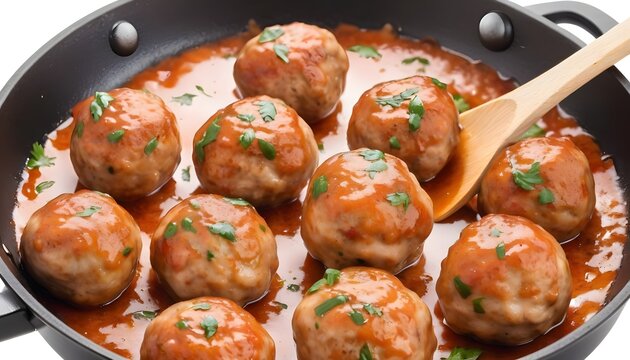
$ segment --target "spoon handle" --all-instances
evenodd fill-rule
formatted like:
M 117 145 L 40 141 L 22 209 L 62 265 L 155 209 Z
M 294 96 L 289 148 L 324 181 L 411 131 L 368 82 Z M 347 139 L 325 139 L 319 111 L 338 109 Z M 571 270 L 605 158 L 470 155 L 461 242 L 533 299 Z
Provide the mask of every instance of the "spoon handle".
M 516 141 L 521 134 L 548 111 L 572 93 L 630 53 L 630 19 L 627 19 L 563 61 L 524 85 L 507 94 L 502 98 L 513 100 L 517 107 L 512 118 L 515 122 L 511 125 L 514 130 L 508 142 Z

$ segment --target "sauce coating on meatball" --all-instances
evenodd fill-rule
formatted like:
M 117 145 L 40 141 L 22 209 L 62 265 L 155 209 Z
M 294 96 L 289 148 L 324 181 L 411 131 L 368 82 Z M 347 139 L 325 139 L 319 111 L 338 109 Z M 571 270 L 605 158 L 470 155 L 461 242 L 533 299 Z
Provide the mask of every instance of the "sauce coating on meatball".
M 315 172 L 309 184 L 302 214 L 301 233 L 306 247 L 311 255 L 329 267 L 341 268 L 354 265 L 369 265 L 396 273 L 415 262 L 421 255 L 424 241 L 432 231 L 433 223 L 432 202 L 403 161 L 380 151 L 364 148 L 336 155 L 324 162 Z
M 201 184 L 206 191 L 245 199 L 257 206 L 274 206 L 297 198 L 318 164 L 318 149 L 311 129 L 298 115 L 293 109 L 280 100 L 264 96 L 258 96 L 238 101 L 217 112 L 198 130 L 193 139 L 193 162 Z
M 364 147 L 378 149 L 396 156 L 406 162 L 410 170 L 422 182 L 434 177 L 446 164 L 459 141 L 458 111 L 445 85 L 436 79 L 425 76 L 414 76 L 407 78 L 378 84 L 366 91 L 355 105 L 349 123 L 347 135 L 349 147 L 353 149 Z
M 217 195 L 195 195 L 179 203 L 164 216 L 153 235 L 151 245 L 151 263 L 161 283 L 174 299 L 188 299 L 206 295 L 226 297 L 242 305 L 260 298 L 267 292 L 278 267 L 278 260 L 275 238 L 263 218 L 259 216 L 255 209 L 242 199 L 225 198 Z
M 87 190 L 81 190 L 74 194 L 63 194 L 55 198 L 34 213 L 29 220 L 21 237 L 20 250 L 24 267 L 34 279 L 56 297 L 80 306 L 96 306 L 108 303 L 117 298 L 127 287 L 132 280 L 142 247 L 139 228 L 129 213 L 120 206 L 108 195 Z
M 275 344 L 270 336 L 254 317 L 233 302 L 227 299 L 212 297 L 201 297 L 191 300 L 177 303 L 171 306 L 158 315 L 151 323 L 146 330 L 140 351 L 140 358 L 144 360 L 167 360 L 174 359 L 185 360 L 202 359 L 225 360 L 275 360 Z
M 107 193 L 119 200 L 132 200 L 149 195 L 161 187 L 170 179 L 179 163 L 181 148 L 178 126 L 174 115 L 159 97 L 144 91 L 121 88 L 106 93 L 101 92 L 80 102 L 72 109 L 75 125 L 70 144 L 70 154 L 73 166 L 82 184 L 91 189 Z
M 544 228 L 561 242 L 572 239 L 582 231 L 590 219 L 595 206 L 594 179 L 586 155 L 567 137 L 553 138 L 541 137 L 524 140 L 506 148 L 496 157 L 482 180 L 477 206 L 482 214 L 501 213 L 526 217 Z
M 396 277 L 382 270 L 363 267 L 351 267 L 340 271 L 328 268 L 323 280 L 317 282 L 308 290 L 306 295 L 296 308 L 292 321 L 294 339 L 296 343 L 298 359 L 308 360 L 347 359 L 432 359 L 437 343 L 433 330 L 431 315 L 428 308 L 417 294 L 406 288 Z
M 281 99 L 291 106 L 309 123 L 314 123 L 332 112 L 337 104 L 344 89 L 349 63 L 346 53 L 331 32 L 313 25 L 296 22 L 286 25 L 277 25 L 266 28 L 262 33 L 248 41 L 239 53 L 234 68 L 234 79 L 240 91 L 244 96 L 267 95 Z
M 449 326 L 458 333 L 469 334 L 484 342 L 517 345 L 525 343 L 545 333 L 552 327 L 562 321 L 567 311 L 571 297 L 572 279 L 568 263 L 564 251 L 552 235 L 526 218 L 509 215 L 487 215 L 477 222 L 471 224 L 464 229 L 456 243 L 450 247 L 447 257 L 442 262 L 441 272 L 436 284 L 436 289 L 442 311 Z

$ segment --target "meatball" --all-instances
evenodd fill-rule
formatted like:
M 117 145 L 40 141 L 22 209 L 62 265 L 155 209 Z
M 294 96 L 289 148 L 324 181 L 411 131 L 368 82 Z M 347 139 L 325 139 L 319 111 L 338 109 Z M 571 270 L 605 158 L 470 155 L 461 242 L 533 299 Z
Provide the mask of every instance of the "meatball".
M 275 345 L 271 337 L 253 316 L 233 302 L 227 299 L 213 297 L 201 297 L 191 300 L 177 303 L 171 306 L 158 315 L 149 325 L 146 329 L 140 351 L 140 357 L 144 360 L 169 360 L 173 359 L 184 360 L 202 359 L 223 360 L 275 360 Z
M 248 41 L 239 54 L 234 66 L 234 78 L 238 88 L 243 96 L 266 95 L 282 99 L 293 108 L 309 123 L 314 123 L 332 112 L 337 104 L 344 89 L 346 76 L 349 66 L 347 55 L 332 33 L 316 26 L 296 22 L 288 25 L 278 25 L 266 28 L 261 34 Z
M 153 235 L 151 245 L 151 263 L 161 283 L 174 299 L 189 299 L 201 296 L 219 296 L 228 298 L 242 305 L 260 298 L 267 292 L 278 267 L 278 260 L 275 238 L 263 218 L 259 216 L 254 208 L 241 199 L 226 198 L 216 195 L 195 195 L 181 202 L 171 209 L 161 220 Z
M 298 115 L 295 111 L 280 100 L 264 96 L 258 96 L 238 101 L 215 113 L 195 134 L 193 160 L 198 178 L 202 186 L 206 191 L 232 197 L 244 198 L 256 206 L 274 206 L 297 198 L 318 164 L 318 149 L 312 130 Z
M 181 148 L 178 128 L 175 117 L 160 98 L 150 93 L 142 91 L 122 88 L 113 90 L 108 93 L 97 92 L 95 96 L 85 99 L 74 107 L 72 111 L 75 123 L 74 131 L 70 143 L 70 154 L 73 166 L 81 183 L 88 188 L 104 192 L 119 200 L 131 200 L 151 194 L 165 184 L 172 176 L 180 161 Z
M 568 137 L 560 138 L 533 138 L 522 141 L 508 147 L 495 158 L 482 180 L 478 200 L 478 206 L 481 214 L 499 213 L 523 216 L 542 226 L 560 242 L 571 239 L 579 234 L 589 222 L 595 206 L 594 179 L 586 157 Z
M 378 84 L 364 93 L 354 107 L 349 123 L 347 135 L 348 144 L 351 149 L 365 147 L 378 149 L 396 156 L 403 160 L 420 181 L 425 181 L 435 177 L 448 161 L 459 141 L 458 111 L 445 85 L 436 79 L 424 76 L 414 76 L 404 79 Z
M 297 306 L 292 319 L 293 334 L 296 343 L 298 359 L 308 360 L 329 359 L 341 360 L 372 359 L 431 359 L 436 348 L 437 341 L 433 331 L 431 315 L 428 308 L 416 293 L 406 288 L 396 277 L 382 270 L 363 267 L 353 267 L 339 271 L 328 268 L 324 280 L 315 284 Z
M 127 288 L 135 274 L 135 270 L 142 247 L 139 228 L 130 214 L 106 194 L 85 190 L 81 190 L 74 194 L 61 194 L 33 213 L 21 236 L 20 249 L 23 265 L 30 275 L 43 287 L 58 298 L 78 306 L 96 306 L 105 304 L 114 300 Z
M 562 321 L 567 311 L 571 297 L 572 278 L 564 251 L 555 239 L 541 227 L 524 218 L 510 215 L 489 215 L 466 227 L 455 244 L 451 246 L 441 266 L 441 272 L 436 284 L 440 305 L 448 326 L 458 333 L 469 334 L 484 342 L 517 345 L 528 342 L 545 333 L 556 324 Z
M 422 252 L 424 240 L 429 236 L 433 226 L 432 201 L 402 160 L 377 150 L 359 149 L 331 157 L 317 169 L 310 182 L 303 206 L 301 232 L 306 248 L 313 257 L 320 260 L 328 267 L 341 268 L 354 265 L 369 265 L 396 273 L 418 260 Z

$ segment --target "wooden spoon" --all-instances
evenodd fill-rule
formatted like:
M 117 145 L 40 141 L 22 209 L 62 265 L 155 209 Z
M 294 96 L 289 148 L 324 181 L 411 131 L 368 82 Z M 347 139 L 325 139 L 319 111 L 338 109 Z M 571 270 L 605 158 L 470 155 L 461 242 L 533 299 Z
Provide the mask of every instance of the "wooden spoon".
M 628 19 L 549 70 L 529 82 L 502 96 L 461 114 L 460 121 L 463 128 L 458 146 L 448 166 L 447 177 L 441 176 L 434 184 L 428 183 L 426 189 L 434 203 L 434 217 L 436 221 L 443 220 L 467 203 L 472 196 L 478 192 L 482 177 L 496 153 L 507 145 L 516 142 L 523 133 L 543 115 L 576 90 L 630 53 L 630 19 Z

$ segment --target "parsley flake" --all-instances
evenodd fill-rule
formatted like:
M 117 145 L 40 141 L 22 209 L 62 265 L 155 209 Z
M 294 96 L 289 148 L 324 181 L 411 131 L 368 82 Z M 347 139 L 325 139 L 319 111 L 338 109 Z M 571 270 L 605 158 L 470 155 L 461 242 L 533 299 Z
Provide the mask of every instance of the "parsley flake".
M 360 57 L 369 58 L 373 58 L 377 59 L 382 57 L 382 56 L 377 50 L 377 49 L 371 46 L 361 45 L 355 45 L 348 48 L 348 51 L 354 52 L 358 54 Z
M 194 228 L 193 224 L 193 220 L 188 217 L 182 218 L 181 225 L 184 230 L 190 232 L 195 233 L 198 231 Z
M 211 125 L 207 127 L 200 141 L 195 144 L 195 151 L 197 158 L 202 162 L 205 158 L 205 153 L 204 148 L 209 144 L 215 141 L 221 128 L 221 127 L 217 122 L 221 119 L 217 117 L 211 124 Z
M 288 309 L 288 305 L 284 303 L 277 301 L 273 300 L 275 301 L 272 301 L 272 303 L 278 306 L 283 309 Z
M 263 43 L 273 41 L 277 39 L 283 35 L 284 33 L 283 29 L 280 27 L 268 27 L 263 30 L 258 39 L 258 43 Z
M 324 174 L 315 179 L 314 184 L 313 182 L 312 192 L 313 198 L 316 199 L 322 194 L 328 191 L 328 183 L 327 178 Z
M 474 360 L 478 359 L 482 352 L 481 350 L 477 349 L 468 349 L 459 347 L 455 347 L 450 354 L 447 360 Z
M 495 249 L 497 257 L 499 260 L 503 260 L 505 258 L 506 250 L 505 245 L 503 241 L 501 241 L 496 247 Z
M 300 291 L 300 286 L 297 284 L 289 284 L 286 289 L 292 292 L 296 292 Z
M 100 210 L 101 208 L 100 206 L 96 206 L 92 205 L 79 212 L 76 213 L 75 216 L 82 217 L 89 217 Z
M 382 160 L 378 160 L 370 164 L 365 170 L 368 174 L 370 178 L 370 179 L 374 179 L 377 173 L 387 170 L 388 167 L 386 163 Z
M 528 138 L 541 137 L 545 136 L 546 132 L 545 130 L 536 124 L 534 124 L 518 139 L 520 140 Z
M 35 188 L 36 195 L 37 194 L 39 194 L 45 190 L 52 187 L 55 183 L 55 181 L 46 181 L 39 183 Z
M 213 97 L 207 93 L 206 92 L 204 88 L 200 85 L 196 85 L 195 88 L 202 94 L 208 97 Z
M 258 138 L 258 142 L 259 148 L 263 154 L 266 159 L 270 160 L 274 160 L 276 156 L 276 150 L 273 144 L 264 140 Z
M 365 343 L 361 348 L 359 354 L 359 360 L 373 360 L 373 357 L 369 347 L 367 343 Z
M 288 59 L 289 50 L 288 46 L 284 44 L 274 44 L 273 47 L 274 52 L 278 58 L 282 60 L 285 63 L 289 63 L 289 57 Z
M 211 308 L 210 304 L 206 303 L 198 303 L 191 307 L 192 310 L 199 311 L 205 311 L 210 309 Z
M 440 79 L 435 78 L 431 78 L 433 83 L 434 84 L 438 87 L 443 90 L 447 88 L 447 84 L 444 83 L 439 80 Z
M 400 143 L 396 136 L 393 136 L 389 138 L 389 144 L 392 149 L 400 149 L 401 147 Z
M 459 113 L 462 113 L 470 109 L 470 106 L 463 97 L 459 94 L 455 94 L 454 96 L 453 94 L 453 99 L 457 108 Z
M 406 58 L 402 60 L 402 64 L 411 64 L 416 61 L 424 65 L 429 65 L 429 60 L 425 58 L 417 56 L 412 57 Z
M 484 300 L 483 296 L 482 298 L 477 298 L 472 300 L 473 308 L 474 312 L 480 314 L 484 314 L 485 312 L 485 310 L 482 305 L 482 301 Z
M 455 276 L 453 280 L 455 288 L 463 299 L 467 298 L 471 293 L 472 292 L 470 286 L 464 283 L 459 276 Z
M 327 268 L 325 272 L 323 278 L 314 283 L 308 290 L 307 293 L 311 294 L 319 290 L 322 286 L 327 285 L 331 286 L 335 284 L 339 280 L 341 272 L 339 270 L 331 268 Z
M 394 192 L 396 193 L 391 193 L 386 196 L 387 200 L 389 201 L 392 206 L 403 206 L 403 207 L 405 211 L 407 210 L 410 203 L 410 198 L 408 194 L 404 192 Z
M 249 148 L 250 144 L 251 145 L 255 138 L 255 133 L 253 129 L 249 128 L 248 127 L 239 137 L 239 142 L 241 146 L 245 149 Z
M 158 145 L 158 141 L 157 137 L 153 137 L 147 144 L 144 149 L 144 153 L 147 155 L 150 155 L 155 149 Z
M 133 248 L 128 246 L 127 246 L 122 250 L 122 254 L 125 258 L 126 257 L 132 252 Z
M 172 237 L 176 234 L 177 230 L 177 225 L 175 222 L 172 222 L 168 223 L 163 234 L 164 239 L 168 239 Z
M 542 184 L 544 182 L 540 175 L 540 163 L 535 161 L 527 172 L 523 172 L 519 170 L 515 169 L 512 171 L 513 179 L 514 183 L 521 188 L 525 190 L 530 191 L 535 189 L 534 185 L 538 184 Z
M 210 261 L 216 256 L 209 250 L 208 249 L 206 256 L 207 260 Z
M 417 88 L 411 88 L 404 91 L 399 94 L 394 95 L 390 97 L 377 97 L 375 101 L 382 106 L 389 105 L 393 107 L 399 107 L 406 100 L 410 100 L 414 95 L 418 93 L 419 89 Z
M 95 122 L 99 121 L 104 111 L 114 99 L 112 96 L 105 92 L 100 92 L 96 91 L 94 96 L 94 100 L 90 103 L 90 110 L 92 117 Z
M 363 304 L 363 307 L 368 313 L 369 314 L 373 316 L 381 317 L 383 314 L 382 310 L 377 307 L 373 306 L 372 304 L 366 303 L 367 304 Z
M 374 150 L 369 149 L 362 151 L 360 154 L 365 160 L 370 161 L 375 161 L 384 159 L 384 154 L 383 152 L 379 150 Z
M 186 93 L 184 94 L 176 97 L 172 97 L 172 101 L 182 105 L 190 106 L 192 104 L 193 100 L 197 95 Z
M 77 138 L 81 138 L 83 134 L 84 128 L 84 123 L 81 121 L 79 121 L 76 125 L 75 129 L 74 130 L 75 135 L 76 133 Z
M 49 157 L 45 155 L 44 147 L 38 142 L 33 143 L 31 153 L 30 151 L 31 157 L 27 161 L 26 165 L 28 169 L 33 169 L 41 167 L 49 167 L 55 165 L 54 160 L 57 158 L 53 157 Z
M 232 242 L 236 241 L 235 229 L 230 223 L 226 222 L 218 222 L 214 224 L 207 227 L 212 234 L 216 234 Z
M 554 202 L 555 201 L 555 197 L 552 191 L 551 191 L 547 188 L 542 188 L 538 196 L 538 200 L 540 204 L 546 205 Z
M 240 120 L 249 123 L 253 122 L 255 120 L 255 116 L 251 114 L 238 114 L 237 117 Z
M 491 231 L 490 235 L 494 237 L 500 237 L 502 233 L 503 232 L 496 228 L 493 228 Z
M 184 320 L 180 320 L 174 325 L 179 329 L 188 329 L 189 327 L 186 321 Z
M 408 121 L 409 125 L 409 131 L 417 131 L 420 127 L 420 123 L 425 113 L 425 109 L 422 102 L 418 96 L 416 96 L 409 102 L 409 117 Z
M 241 198 L 234 198 L 224 197 L 223 200 L 230 203 L 231 204 L 237 206 L 251 206 L 251 204 L 245 200 Z
M 138 319 L 144 319 L 151 320 L 158 316 L 156 311 L 143 310 L 141 311 L 137 311 L 132 313 L 133 318 Z
M 348 313 L 349 316 L 353 322 L 357 325 L 362 325 L 366 323 L 367 321 L 364 317 L 362 313 L 354 309 L 352 309 L 352 312 Z
M 113 143 L 118 143 L 123 137 L 125 133 L 125 130 L 123 129 L 118 129 L 120 130 L 116 130 L 107 135 L 107 138 L 110 143 L 115 144 Z
M 344 295 L 339 295 L 325 301 L 319 305 L 314 309 L 316 316 L 322 317 L 328 312 L 334 308 L 345 303 L 349 301 L 348 297 Z
M 190 181 L 190 170 L 191 166 L 190 165 L 182 169 L 182 171 L 181 176 L 183 181 L 188 182 Z
M 216 333 L 218 328 L 218 324 L 217 320 L 213 317 L 212 316 L 208 316 L 203 319 L 200 324 L 200 327 L 204 330 L 204 334 L 206 338 L 210 338 L 211 337 Z
M 261 116 L 265 122 L 270 122 L 274 120 L 276 115 L 277 115 L 277 111 L 275 106 L 273 102 L 261 100 L 255 104 L 259 107 L 258 111 Z

